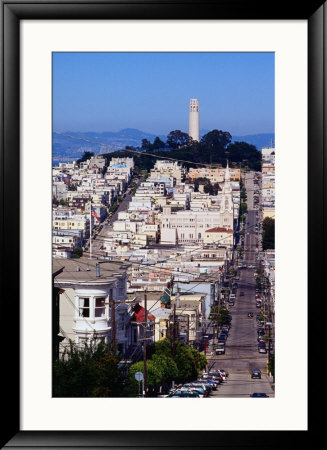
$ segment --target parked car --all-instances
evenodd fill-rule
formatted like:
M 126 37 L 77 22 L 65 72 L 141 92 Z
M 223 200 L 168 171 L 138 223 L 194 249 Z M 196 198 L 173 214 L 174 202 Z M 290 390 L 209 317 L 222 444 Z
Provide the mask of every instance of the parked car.
M 227 339 L 227 335 L 225 334 L 220 334 L 218 339 L 218 343 L 221 342 L 225 342 Z
M 223 374 L 221 375 L 227 377 L 228 377 L 229 373 L 228 375 L 228 371 L 227 373 L 224 369 L 218 369 L 219 373 Z
M 266 348 L 265 342 L 260 341 L 258 345 L 258 352 L 261 353 L 267 353 L 267 349 Z
M 208 378 L 204 379 L 200 379 L 197 381 L 203 382 L 207 382 L 205 383 L 211 385 L 212 390 L 216 390 L 217 388 L 218 383 L 219 385 L 219 380 L 214 380 L 211 378 Z
M 198 392 L 189 390 L 177 390 L 170 395 L 168 395 L 168 398 L 199 398 L 200 396 Z
M 261 379 L 261 371 L 258 369 L 254 369 L 253 371 L 252 369 L 251 377 L 252 379 L 256 378 Z
M 206 394 L 205 389 L 204 389 L 200 387 L 193 386 L 192 384 L 185 384 L 182 389 L 183 390 L 181 391 L 186 390 L 197 393 L 200 398 L 203 398 Z
M 254 392 L 256 393 L 252 393 L 250 396 L 250 397 L 255 398 L 267 398 L 270 396 L 265 393 L 260 393 Z
M 226 376 L 225 372 L 221 372 L 220 370 L 217 371 L 209 372 L 209 375 L 214 377 L 220 380 L 221 384 L 224 380 L 225 382 Z
M 192 386 L 197 388 L 199 389 L 203 389 L 204 391 L 204 395 L 205 397 L 208 396 L 212 388 L 211 389 L 211 385 L 207 384 L 202 383 L 204 382 L 200 382 L 196 381 L 198 382 L 192 382 Z

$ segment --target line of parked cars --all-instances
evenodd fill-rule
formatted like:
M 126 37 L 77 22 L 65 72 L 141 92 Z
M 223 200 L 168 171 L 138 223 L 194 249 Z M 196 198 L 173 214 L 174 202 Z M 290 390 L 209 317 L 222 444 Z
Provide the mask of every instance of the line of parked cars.
M 216 355 L 226 354 L 225 353 L 225 346 L 228 336 L 231 325 L 230 323 L 228 324 L 224 324 L 221 329 L 221 331 L 218 338 L 218 342 L 216 346 L 215 351 Z
M 224 382 L 229 375 L 222 369 L 218 369 L 218 370 L 202 373 L 199 379 L 195 381 L 186 383 L 183 384 L 171 389 L 165 397 L 170 398 L 204 398 L 209 396 L 212 391 L 217 389 L 218 385 Z
M 258 351 L 260 353 L 267 353 L 266 344 L 265 339 L 264 341 L 265 332 L 263 327 L 258 327 L 257 330 Z

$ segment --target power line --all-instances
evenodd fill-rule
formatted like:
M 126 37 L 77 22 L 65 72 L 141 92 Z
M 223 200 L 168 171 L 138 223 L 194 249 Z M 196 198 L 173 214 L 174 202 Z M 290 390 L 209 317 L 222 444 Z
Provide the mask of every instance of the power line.
M 155 158 L 167 160 L 180 162 L 184 162 L 189 164 L 193 164 L 203 166 L 208 166 L 208 163 L 202 163 L 185 160 L 174 158 L 173 158 L 166 156 L 161 156 L 157 154 L 153 154 L 146 152 L 139 151 L 131 149 L 120 149 L 119 152 L 129 152 L 142 155 L 150 156 Z M 77 140 L 82 141 L 96 145 L 101 145 L 106 147 L 110 147 L 109 144 L 106 144 L 89 140 L 85 138 L 77 137 L 64 133 L 56 132 L 52 132 L 55 134 Z M 219 167 L 221 166 L 218 163 L 216 164 L 212 166 Z

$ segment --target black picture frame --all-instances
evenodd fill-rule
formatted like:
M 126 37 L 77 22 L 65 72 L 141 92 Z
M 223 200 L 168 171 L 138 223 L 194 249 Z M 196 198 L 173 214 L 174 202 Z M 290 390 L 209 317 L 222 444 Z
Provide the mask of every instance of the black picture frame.
M 20 307 L 19 298 L 20 262 L 20 187 L 19 183 L 20 157 L 20 116 L 19 63 L 20 41 L 19 24 L 22 19 L 40 20 L 45 19 L 202 19 L 308 20 L 308 113 L 308 230 L 308 277 L 309 337 L 314 329 L 316 337 L 309 340 L 309 355 L 315 370 L 319 371 L 321 343 L 326 338 L 321 334 L 324 328 L 323 314 L 317 313 L 317 308 L 323 308 L 324 292 L 319 289 L 325 273 L 324 258 L 327 240 L 325 234 L 326 212 L 326 117 L 325 113 L 326 97 L 326 33 L 327 4 L 320 1 L 276 1 L 272 2 L 244 0 L 170 1 L 133 0 L 125 1 L 89 1 L 67 0 L 47 1 L 1 0 L 1 97 L 0 124 L 1 222 L 0 226 L 2 267 L 1 322 L 3 333 L 1 380 L 2 394 L 1 409 L 4 414 L 1 423 L 1 443 L 4 447 L 31 448 L 99 447 L 106 448 L 140 447 L 145 448 L 169 447 L 176 448 L 279 448 L 299 448 L 313 444 L 313 440 L 321 439 L 324 428 L 324 416 L 314 404 L 317 398 L 322 402 L 323 386 L 316 380 L 308 384 L 309 394 L 309 418 L 307 431 L 106 431 L 21 431 L 19 417 L 20 366 L 19 359 L 20 336 L 18 328 Z M 302 374 L 304 383 L 313 376 L 312 370 L 310 374 Z M 299 361 L 299 368 L 294 369 L 294 377 L 302 365 Z M 12 325 L 12 317 L 16 317 L 15 326 Z M 322 370 L 317 376 L 326 376 Z

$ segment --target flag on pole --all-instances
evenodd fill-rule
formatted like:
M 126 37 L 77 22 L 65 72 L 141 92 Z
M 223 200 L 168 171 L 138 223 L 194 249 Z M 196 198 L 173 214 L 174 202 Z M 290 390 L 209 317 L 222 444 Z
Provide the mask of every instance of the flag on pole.
M 91 209 L 91 215 L 97 219 L 99 221 L 100 221 L 100 217 L 96 214 L 96 212 L 92 206 Z

